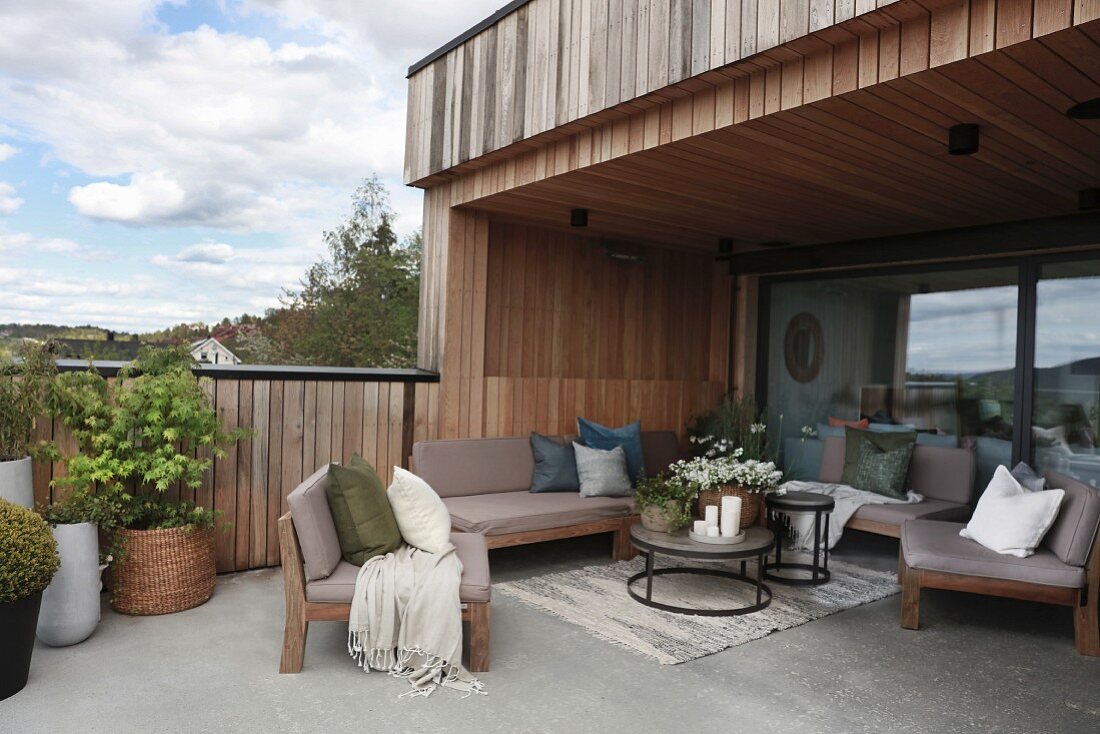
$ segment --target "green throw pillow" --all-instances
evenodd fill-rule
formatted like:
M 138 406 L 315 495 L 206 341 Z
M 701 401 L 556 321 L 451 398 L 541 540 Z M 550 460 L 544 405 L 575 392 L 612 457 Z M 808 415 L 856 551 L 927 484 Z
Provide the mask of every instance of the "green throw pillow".
M 333 518 L 343 558 L 350 563 L 360 566 L 372 557 L 385 554 L 398 548 L 402 539 L 382 481 L 369 463 L 356 454 L 346 467 L 334 463 L 329 467 L 326 495 Z
M 841 483 L 851 486 L 855 486 L 853 482 L 860 451 L 861 439 L 864 439 L 883 452 L 890 452 L 906 445 L 913 446 L 916 441 L 916 431 L 894 432 L 879 432 L 845 427 L 845 460 L 842 474 Z
M 905 489 L 905 481 L 908 471 L 913 445 L 907 444 L 890 451 L 883 451 L 868 440 L 860 438 L 856 471 L 850 486 L 894 498 L 903 499 L 907 496 Z

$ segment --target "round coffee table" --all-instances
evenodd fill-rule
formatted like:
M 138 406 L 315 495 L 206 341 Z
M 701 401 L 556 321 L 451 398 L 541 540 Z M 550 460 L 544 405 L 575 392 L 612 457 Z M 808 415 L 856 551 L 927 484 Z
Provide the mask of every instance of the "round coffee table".
M 824 536 L 828 538 L 829 528 L 829 517 L 835 506 L 833 498 L 819 493 L 809 492 L 790 491 L 783 494 L 769 493 L 765 498 L 766 513 L 770 524 L 779 539 L 776 543 L 775 561 L 764 565 L 764 574 L 767 579 L 790 585 L 818 585 L 826 583 L 830 580 L 831 575 L 828 569 L 828 545 L 827 541 L 824 550 L 824 562 L 821 563 L 822 518 L 824 515 Z M 779 534 L 778 515 L 810 514 L 814 514 L 814 547 L 812 564 L 789 562 L 782 562 L 782 539 Z M 771 572 L 791 569 L 810 572 L 810 578 L 795 578 L 777 575 Z
M 646 555 L 646 570 L 634 575 L 626 582 L 629 595 L 642 604 L 666 611 L 684 614 L 708 616 L 729 616 L 746 614 L 762 610 L 769 605 L 772 597 L 770 588 L 764 584 L 762 576 L 765 556 L 775 543 L 775 536 L 771 530 L 760 527 L 745 528 L 746 538 L 743 542 L 732 545 L 707 544 L 691 540 L 685 528 L 673 534 L 648 530 L 636 523 L 631 529 L 631 544 Z M 676 606 L 653 601 L 652 596 L 653 576 L 675 574 L 692 574 L 718 577 L 752 585 L 756 592 L 756 602 L 743 607 L 727 609 L 700 609 Z M 740 560 L 740 573 L 716 569 L 692 567 L 654 569 L 654 557 L 659 553 L 676 557 L 708 561 Z M 749 577 L 746 572 L 746 560 L 754 557 L 757 562 L 756 579 Z M 647 579 L 644 597 L 635 591 L 631 585 L 643 578 Z

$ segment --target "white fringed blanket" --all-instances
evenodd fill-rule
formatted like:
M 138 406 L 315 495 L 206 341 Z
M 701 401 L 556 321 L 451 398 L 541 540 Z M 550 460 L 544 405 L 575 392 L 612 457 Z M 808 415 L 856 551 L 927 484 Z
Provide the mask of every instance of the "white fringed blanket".
M 909 491 L 906 499 L 897 499 L 839 484 L 802 481 L 788 481 L 779 487 L 776 493 L 781 494 L 787 491 L 803 491 L 828 495 L 834 499 L 835 507 L 830 518 L 828 538 L 823 538 L 830 550 L 841 540 L 845 525 L 859 508 L 866 504 L 897 504 L 916 503 L 923 500 L 922 495 Z M 814 539 L 814 514 L 793 514 L 788 516 L 788 524 L 794 547 L 803 550 L 812 551 Z
M 395 552 L 369 559 L 359 571 L 349 617 L 349 653 L 365 671 L 373 670 L 408 679 L 414 689 L 401 696 L 429 696 L 439 685 L 471 693 L 483 693 L 483 684 L 468 673 L 461 665 L 462 643 L 461 603 L 459 594 L 462 566 L 453 546 L 438 554 L 431 554 L 403 544 Z

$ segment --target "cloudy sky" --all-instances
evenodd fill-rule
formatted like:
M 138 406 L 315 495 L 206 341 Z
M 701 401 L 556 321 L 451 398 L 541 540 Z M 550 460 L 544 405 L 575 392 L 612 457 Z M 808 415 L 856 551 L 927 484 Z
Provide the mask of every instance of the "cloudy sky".
M 420 226 L 420 193 L 401 186 L 407 66 L 493 12 L 505 0 L 269 0 L 0 0 L 0 322 L 92 324 L 124 330 L 146 330 L 194 320 L 212 321 L 274 306 L 283 287 L 292 287 L 320 251 L 320 234 L 346 217 L 352 192 L 361 179 L 377 172 L 389 186 L 402 235 Z

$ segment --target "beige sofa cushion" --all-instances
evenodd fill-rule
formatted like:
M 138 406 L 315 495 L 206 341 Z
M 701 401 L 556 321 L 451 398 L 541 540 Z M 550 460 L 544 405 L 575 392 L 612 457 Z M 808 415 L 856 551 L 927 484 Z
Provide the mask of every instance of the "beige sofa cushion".
M 871 504 L 863 505 L 854 513 L 853 517 L 876 522 L 898 525 L 913 519 L 925 519 L 951 521 L 966 521 L 971 514 L 969 506 L 940 500 L 927 499 L 919 503 L 903 504 Z
M 326 495 L 328 464 L 305 480 L 287 496 L 287 500 L 303 557 L 307 581 L 322 579 L 330 575 L 343 559 L 336 529 Z
M 633 499 L 629 497 L 581 497 L 575 493 L 532 493 L 524 491 L 444 498 L 455 528 L 467 532 L 494 535 L 562 527 L 633 515 Z
M 451 539 L 463 567 L 460 589 L 460 598 L 462 602 L 489 602 L 491 597 L 488 553 L 485 538 L 479 534 L 459 533 L 451 533 Z M 309 602 L 320 602 L 349 603 L 352 599 L 356 580 L 360 567 L 341 561 L 327 578 L 306 583 L 306 597 Z
M 1100 524 L 1100 490 L 1062 474 L 1052 472 L 1046 475 L 1047 487 L 1064 489 L 1065 495 L 1058 516 L 1042 541 L 1043 546 L 1050 549 L 1061 560 L 1072 565 L 1085 566 Z
M 1001 554 L 988 549 L 973 541 L 959 536 L 959 532 L 966 524 L 926 520 L 914 520 L 901 525 L 901 547 L 906 564 L 911 568 L 1063 587 L 1078 588 L 1085 583 L 1084 569 L 1063 563 L 1052 551 L 1042 547 L 1038 548 L 1034 555 L 1024 558 Z

